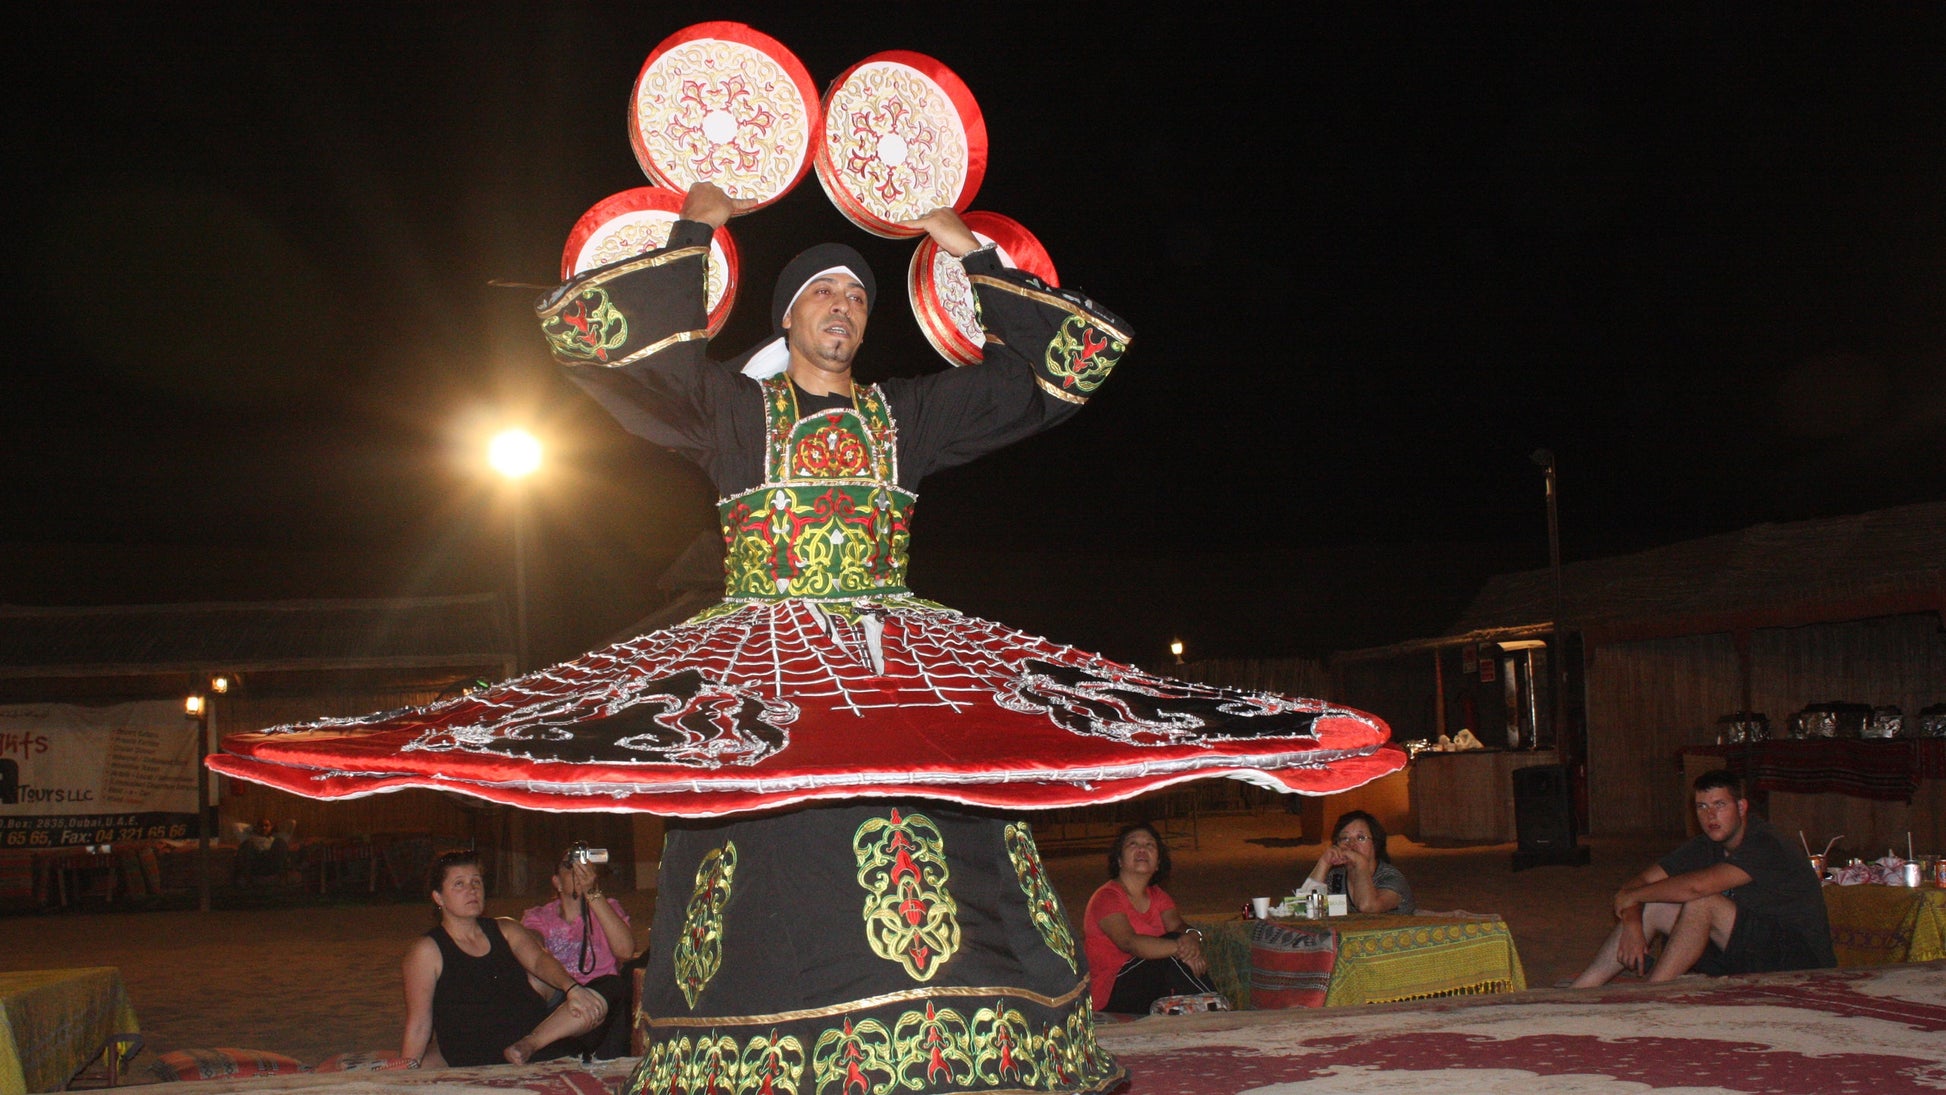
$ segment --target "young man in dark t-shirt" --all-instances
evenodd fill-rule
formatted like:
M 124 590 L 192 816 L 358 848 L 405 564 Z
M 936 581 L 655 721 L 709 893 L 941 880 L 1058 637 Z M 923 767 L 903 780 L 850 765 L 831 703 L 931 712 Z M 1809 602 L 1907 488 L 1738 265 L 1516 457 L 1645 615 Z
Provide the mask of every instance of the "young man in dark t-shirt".
M 1766 821 L 1750 815 L 1740 779 L 1727 770 L 1704 772 L 1694 783 L 1695 807 L 1702 833 L 1625 883 L 1613 899 L 1618 924 L 1587 969 L 1574 981 L 1575 987 L 1598 987 L 1628 968 L 1652 981 L 1667 981 L 1693 970 L 1710 976 L 1835 966 L 1821 884 L 1805 855 L 1788 845 Z M 1657 935 L 1666 939 L 1660 959 L 1649 959 L 1649 945 Z

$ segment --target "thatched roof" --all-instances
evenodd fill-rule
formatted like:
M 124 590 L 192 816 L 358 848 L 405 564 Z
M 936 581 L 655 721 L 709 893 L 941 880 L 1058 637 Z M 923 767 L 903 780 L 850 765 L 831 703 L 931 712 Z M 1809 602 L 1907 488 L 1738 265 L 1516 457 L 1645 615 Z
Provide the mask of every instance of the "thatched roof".
M 263 673 L 430 669 L 512 665 L 513 638 L 499 596 L 492 594 L 435 597 L 60 608 L 0 606 L 0 680 L 137 677 L 206 672 Z
M 1925 611 L 1946 612 L 1946 503 L 1927 503 L 1821 520 L 1763 525 L 1628 555 L 1566 564 L 1562 574 L 1564 622 L 1598 641 L 1705 633 L 1759 627 L 1786 627 Z M 1454 634 L 1546 623 L 1553 615 L 1550 571 L 1542 569 L 1492 577 L 1450 630 Z

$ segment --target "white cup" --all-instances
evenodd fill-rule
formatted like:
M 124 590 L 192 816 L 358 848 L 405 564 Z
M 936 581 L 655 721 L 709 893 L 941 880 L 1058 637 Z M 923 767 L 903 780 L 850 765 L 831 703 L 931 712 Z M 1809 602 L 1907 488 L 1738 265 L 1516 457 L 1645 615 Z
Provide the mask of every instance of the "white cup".
M 1343 894 L 1330 894 L 1328 898 L 1327 912 L 1329 916 L 1335 917 L 1348 915 L 1349 909 L 1348 896 Z
M 1266 897 L 1254 897 L 1250 900 L 1254 917 L 1261 920 L 1269 917 L 1270 899 Z

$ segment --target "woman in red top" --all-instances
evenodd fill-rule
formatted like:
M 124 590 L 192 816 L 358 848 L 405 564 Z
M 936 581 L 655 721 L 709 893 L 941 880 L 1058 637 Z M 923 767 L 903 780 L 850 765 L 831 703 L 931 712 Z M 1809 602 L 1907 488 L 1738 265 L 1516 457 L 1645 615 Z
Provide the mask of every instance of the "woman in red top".
M 1160 886 L 1170 867 L 1168 851 L 1151 825 L 1137 824 L 1123 828 L 1108 854 L 1108 880 L 1090 898 L 1084 918 L 1085 949 L 1091 973 L 1092 1002 L 1096 1011 L 1147 1013 L 1156 998 L 1214 991 L 1204 978 L 1208 967 L 1201 950 L 1201 932 L 1185 925 L 1172 899 Z

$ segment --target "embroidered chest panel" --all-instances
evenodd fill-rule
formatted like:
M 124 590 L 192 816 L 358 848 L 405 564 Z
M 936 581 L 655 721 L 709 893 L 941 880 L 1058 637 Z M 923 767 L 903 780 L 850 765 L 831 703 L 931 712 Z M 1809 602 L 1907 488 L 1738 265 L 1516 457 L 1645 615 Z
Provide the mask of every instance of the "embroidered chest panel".
M 854 390 L 854 409 L 836 408 L 799 417 L 793 387 L 787 376 L 780 375 L 763 380 L 766 411 L 765 479 L 773 484 L 798 480 L 867 479 L 890 485 L 897 480 L 895 428 L 880 390 L 875 386 Z
M 763 381 L 766 419 L 765 484 L 719 503 L 720 528 L 726 545 L 726 597 L 749 599 L 890 595 L 904 593 L 911 516 L 917 497 L 897 486 L 895 427 L 878 388 L 856 389 L 853 408 L 837 408 L 799 417 L 795 396 L 787 376 Z

